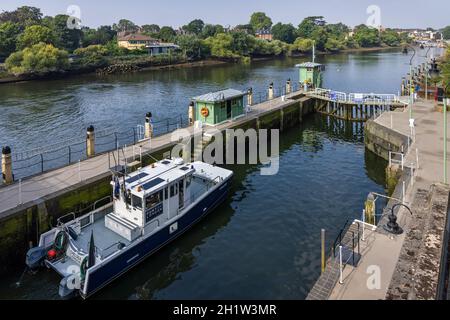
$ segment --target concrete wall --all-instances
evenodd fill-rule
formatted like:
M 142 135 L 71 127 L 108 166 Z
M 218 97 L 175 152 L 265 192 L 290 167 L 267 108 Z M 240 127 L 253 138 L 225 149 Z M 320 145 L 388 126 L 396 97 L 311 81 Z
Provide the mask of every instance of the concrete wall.
M 385 127 L 379 124 L 372 120 L 367 120 L 365 127 L 365 135 L 364 133 L 365 144 L 368 149 L 386 160 L 390 159 L 389 158 L 389 151 L 397 152 L 401 152 L 403 146 L 406 153 L 408 142 L 408 137 L 400 133 Z

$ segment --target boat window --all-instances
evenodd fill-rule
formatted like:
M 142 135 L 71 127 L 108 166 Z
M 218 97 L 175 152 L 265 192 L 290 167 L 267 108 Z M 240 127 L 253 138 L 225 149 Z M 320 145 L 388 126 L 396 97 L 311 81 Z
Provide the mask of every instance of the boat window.
M 162 190 L 151 195 L 146 198 L 146 208 L 151 208 L 156 205 L 162 201 L 163 197 Z
M 132 195 L 132 206 L 139 209 L 142 209 L 142 198 L 138 197 L 139 196 Z
M 169 191 L 167 187 L 166 187 L 164 192 L 165 196 L 164 194 L 164 199 L 167 200 L 168 199 Z
M 175 195 L 175 185 L 171 185 L 170 188 L 170 197 L 176 196 Z
M 189 177 L 186 177 L 186 188 L 188 188 L 190 186 L 192 177 L 191 176 L 187 176 Z

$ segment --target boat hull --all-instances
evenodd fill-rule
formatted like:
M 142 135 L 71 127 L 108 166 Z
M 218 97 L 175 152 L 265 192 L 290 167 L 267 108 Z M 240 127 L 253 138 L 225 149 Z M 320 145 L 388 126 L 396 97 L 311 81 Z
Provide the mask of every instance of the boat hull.
M 92 295 L 136 265 L 175 239 L 186 231 L 204 217 L 225 200 L 229 190 L 231 182 L 231 178 L 229 178 L 196 204 L 187 212 L 181 216 L 181 217 L 152 235 L 132 245 L 99 267 L 95 266 L 93 270 L 89 270 L 85 286 L 84 292 L 79 291 L 82 298 L 87 298 Z M 176 223 L 177 225 L 176 232 L 170 229 Z

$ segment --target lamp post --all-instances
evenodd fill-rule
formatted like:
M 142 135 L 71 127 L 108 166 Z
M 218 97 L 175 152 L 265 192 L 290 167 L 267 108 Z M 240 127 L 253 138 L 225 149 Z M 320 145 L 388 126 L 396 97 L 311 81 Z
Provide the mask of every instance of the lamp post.
M 431 47 L 429 47 L 424 57 L 426 58 L 425 61 L 425 100 L 428 100 L 428 75 L 429 71 L 428 64 L 428 54 L 431 49 Z
M 409 119 L 412 119 L 413 115 L 412 111 L 413 99 L 413 81 L 412 66 L 412 62 L 416 54 L 416 51 L 414 47 L 412 46 L 408 46 L 413 50 L 413 54 L 410 60 L 410 85 L 409 92 L 410 96 L 409 101 L 410 101 L 409 114 Z

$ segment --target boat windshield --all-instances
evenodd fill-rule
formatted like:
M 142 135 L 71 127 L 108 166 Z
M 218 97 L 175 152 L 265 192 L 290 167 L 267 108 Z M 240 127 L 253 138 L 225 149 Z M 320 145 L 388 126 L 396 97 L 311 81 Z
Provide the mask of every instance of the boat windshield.
M 142 209 L 142 198 L 138 197 L 139 196 L 132 195 L 132 206 L 138 209 Z

